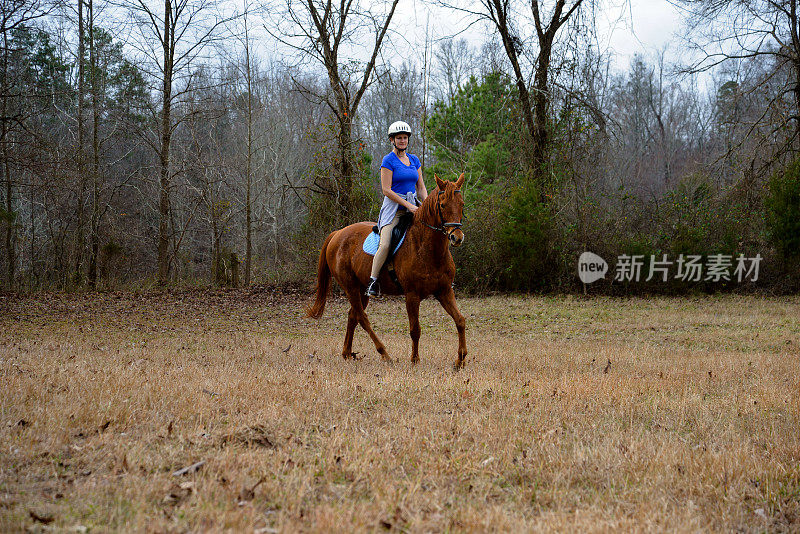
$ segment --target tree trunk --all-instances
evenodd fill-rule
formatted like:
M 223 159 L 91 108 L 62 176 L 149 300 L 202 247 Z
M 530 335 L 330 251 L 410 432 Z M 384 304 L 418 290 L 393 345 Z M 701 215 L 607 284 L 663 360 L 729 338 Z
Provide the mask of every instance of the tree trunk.
M 794 58 L 793 62 L 794 74 L 794 84 L 793 91 L 795 99 L 795 103 L 796 107 L 794 116 L 795 118 L 795 132 L 796 137 L 800 138 L 800 34 L 798 34 L 797 0 L 790 1 L 789 22 L 791 31 L 792 43 L 794 50 Z
M 28 276 L 28 284 L 30 290 L 38 286 L 38 275 L 36 265 L 36 249 L 35 251 L 36 237 L 35 198 L 35 185 L 31 183 L 28 190 L 29 194 L 29 198 L 30 214 L 29 219 L 31 236 L 29 246 L 30 268 Z M 36 285 L 33 284 L 35 280 Z
M 252 186 L 253 126 L 252 76 L 250 57 L 249 36 L 246 18 L 245 21 L 245 44 L 246 66 L 246 76 L 248 96 L 247 109 L 248 116 L 247 121 L 247 150 L 246 173 L 246 245 L 245 268 L 244 282 L 245 286 L 249 286 L 251 281 L 252 255 L 252 205 L 251 192 Z
M 97 59 L 93 36 L 94 25 L 93 12 L 93 0 L 88 0 L 89 16 L 89 33 L 90 77 L 92 108 L 92 204 L 90 235 L 90 251 L 88 275 L 90 289 L 95 290 L 97 285 L 97 269 L 99 250 L 100 198 L 100 172 L 99 119 L 97 75 Z
M 7 147 L 7 138 L 3 143 L 3 156 L 4 162 L 3 169 L 6 186 L 6 228 L 5 243 L 7 258 L 7 286 L 10 290 L 14 284 L 16 262 L 15 251 L 15 220 L 13 208 L 13 190 L 12 181 L 9 164 L 9 157 Z M 6 127 L 5 120 L 4 127 Z
M 339 223 L 345 223 L 355 210 L 354 200 L 354 177 L 355 163 L 352 148 L 352 124 L 348 116 L 345 115 L 340 121 L 339 147 L 340 151 L 340 205 L 344 208 L 342 214 L 346 218 Z
M 160 285 L 165 285 L 169 277 L 169 254 L 170 182 L 171 178 L 169 170 L 171 134 L 171 97 L 173 48 L 172 50 L 173 32 L 171 22 L 171 5 L 170 0 L 165 0 L 164 30 L 163 35 L 164 68 L 162 94 L 162 103 L 161 144 L 159 156 L 160 164 L 159 191 L 159 223 L 158 246 L 158 281 Z
M 800 65 L 795 66 L 795 74 L 797 81 L 794 86 L 793 92 L 795 97 L 795 103 L 796 107 L 795 112 L 795 128 L 796 132 L 795 134 L 798 139 L 800 139 Z
M 544 39 L 541 43 L 539 62 L 537 66 L 534 82 L 535 91 L 534 96 L 534 103 L 535 121 L 533 133 L 533 161 L 535 166 L 534 173 L 543 189 L 541 193 L 543 196 L 549 185 L 548 172 L 546 168 L 546 162 L 549 143 L 549 137 L 547 127 L 547 109 L 549 101 L 549 90 L 548 83 L 550 59 L 552 51 L 552 40 Z
M 224 269 L 222 263 L 222 258 L 220 242 L 220 236 L 217 227 L 217 222 L 216 215 L 214 212 L 214 204 L 212 200 L 212 212 L 211 216 L 212 234 L 212 282 L 218 286 L 222 285 Z
M 495 13 L 495 24 L 502 41 L 505 50 L 513 69 L 521 107 L 526 126 L 532 143 L 532 147 L 536 145 L 536 127 L 533 114 L 530 95 L 518 60 L 518 56 L 508 23 L 507 16 L 507 8 L 501 0 L 492 0 L 490 7 Z
M 246 246 L 245 273 L 244 282 L 246 287 L 250 285 L 252 254 L 252 221 L 251 176 L 250 172 L 252 152 L 248 147 L 247 181 L 246 186 Z M 250 132 L 248 132 L 248 138 L 250 138 Z
M 79 187 L 77 197 L 77 220 L 75 269 L 73 279 L 78 285 L 83 279 L 83 266 L 85 218 L 85 199 L 87 184 L 85 164 L 85 133 L 84 114 L 85 88 L 85 68 L 84 64 L 85 52 L 85 25 L 83 9 L 85 0 L 78 0 L 78 81 L 77 124 L 78 129 L 77 152 L 77 170 Z
M 3 171 L 3 177 L 6 185 L 5 192 L 6 229 L 5 236 L 5 244 L 7 263 L 6 277 L 7 281 L 7 286 L 10 290 L 14 283 L 16 263 L 15 250 L 15 225 L 13 195 L 13 186 L 10 165 L 10 156 L 8 148 L 10 140 L 9 116 L 8 101 L 10 97 L 8 87 L 8 57 L 9 51 L 7 31 L 4 27 L 3 36 L 3 73 L 2 116 L 2 131 L 0 131 L 0 143 L 2 143 Z
M 229 258 L 231 269 L 231 274 L 230 285 L 235 288 L 239 288 L 239 267 L 240 263 L 236 252 L 231 252 Z
M 355 172 L 358 167 L 353 150 L 352 123 L 362 97 L 367 88 L 382 42 L 400 0 L 393 0 L 391 8 L 377 34 L 371 57 L 366 66 L 358 88 L 354 94 L 351 93 L 349 80 L 340 78 L 338 52 L 341 44 L 347 42 L 346 20 L 351 14 L 352 2 L 342 2 L 337 9 L 331 1 L 326 3 L 324 13 L 320 14 L 313 2 L 309 0 L 307 6 L 318 36 L 320 58 L 328 74 L 330 87 L 334 94 L 335 102 L 328 102 L 339 123 L 338 142 L 338 160 L 335 171 L 338 176 L 333 177 L 338 187 L 338 203 L 341 209 L 337 211 L 337 217 L 347 218 L 352 216 L 355 200 L 354 190 Z M 378 20 L 373 18 L 376 30 Z M 332 22 L 338 14 L 338 21 Z

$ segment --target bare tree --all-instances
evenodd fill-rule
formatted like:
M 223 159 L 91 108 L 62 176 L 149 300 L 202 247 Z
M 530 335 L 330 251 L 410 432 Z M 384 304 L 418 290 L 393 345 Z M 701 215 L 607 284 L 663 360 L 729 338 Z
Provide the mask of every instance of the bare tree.
M 98 262 L 100 243 L 100 225 L 102 217 L 101 196 L 101 168 L 100 159 L 101 155 L 100 128 L 100 79 L 97 48 L 95 40 L 95 8 L 93 0 L 87 0 L 89 19 L 88 18 L 89 45 L 90 89 L 92 111 L 92 157 L 91 174 L 92 192 L 91 196 L 92 202 L 90 224 L 90 244 L 88 274 L 88 282 L 91 289 L 96 289 L 98 269 Z
M 424 82 L 422 74 L 416 71 L 415 66 L 406 61 L 399 66 L 388 72 L 372 85 L 365 95 L 359 117 L 360 128 L 366 139 L 381 140 L 377 143 L 372 143 L 368 149 L 374 161 L 378 161 L 386 153 L 387 147 L 385 143 L 387 126 L 397 120 L 404 120 L 410 124 L 414 132 L 420 132 L 422 125 Z M 415 152 L 419 147 L 419 141 L 415 141 L 411 148 Z
M 794 152 L 800 148 L 794 141 L 800 136 L 800 20 L 798 16 L 798 0 L 674 0 L 688 10 L 688 39 L 699 58 L 687 68 L 693 72 L 706 71 L 726 62 L 743 60 L 760 57 L 774 59 L 776 73 L 785 66 L 790 68 L 791 76 L 784 80 L 777 76 L 766 79 L 764 83 L 782 83 L 782 89 L 776 92 L 771 104 L 779 104 L 787 94 L 791 94 L 793 111 L 784 120 L 794 122 L 793 134 L 789 140 Z
M 511 0 L 479 0 L 480 9 L 460 7 L 445 0 L 444 5 L 469 13 L 478 18 L 489 21 L 499 36 L 513 71 L 525 124 L 530 137 L 533 171 L 537 181 L 543 186 L 541 194 L 544 200 L 547 175 L 545 164 L 550 144 L 547 115 L 551 99 L 551 63 L 560 29 L 571 24 L 577 25 L 577 15 L 585 5 L 591 4 L 591 0 L 555 0 L 549 11 L 544 0 L 530 0 L 530 6 Z M 526 72 L 524 61 L 531 59 L 534 73 L 532 86 Z M 537 52 L 535 58 L 527 49 L 531 40 L 536 44 Z M 526 27 L 534 28 L 531 36 L 524 34 Z M 530 9 L 530 14 L 524 13 L 523 9 Z
M 149 137 L 148 142 L 157 152 L 159 159 L 159 196 L 158 209 L 159 217 L 158 240 L 158 280 L 162 285 L 168 281 L 170 269 L 170 242 L 173 236 L 170 227 L 170 198 L 172 183 L 172 172 L 170 166 L 170 152 L 173 133 L 180 123 L 172 114 L 174 104 L 184 91 L 175 91 L 175 83 L 182 79 L 184 88 L 189 88 L 194 65 L 210 43 L 219 38 L 218 31 L 227 20 L 218 12 L 215 0 L 163 0 L 160 11 L 156 0 L 129 0 L 126 4 L 140 33 L 136 48 L 151 62 L 150 74 L 157 83 L 160 96 L 160 107 L 152 112 L 158 124 L 156 139 Z
M 466 39 L 447 39 L 440 42 L 433 54 L 436 61 L 438 78 L 436 97 L 440 99 L 452 99 L 460 87 L 475 71 L 476 56 Z
M 301 58 L 310 58 L 324 67 L 328 77 L 330 93 L 322 94 L 298 82 L 298 87 L 312 98 L 325 103 L 333 113 L 336 127 L 336 143 L 338 152 L 335 163 L 335 175 L 338 203 L 345 212 L 353 208 L 353 196 L 357 166 L 354 147 L 353 124 L 363 96 L 372 79 L 379 53 L 399 1 L 381 2 L 366 9 L 356 0 L 343 0 L 337 3 L 331 1 L 307 0 L 301 3 L 287 0 L 283 17 L 277 16 L 278 24 L 272 34 L 301 54 Z M 348 57 L 347 51 L 365 45 L 368 51 L 368 60 L 362 62 L 353 51 Z
M 678 78 L 668 76 L 670 66 L 665 62 L 664 52 L 656 54 L 654 63 L 650 63 L 641 55 L 634 56 L 627 75 L 615 77 L 608 111 L 615 118 L 611 129 L 618 146 L 614 167 L 630 186 L 635 186 L 652 198 L 658 198 L 666 191 L 674 187 L 683 175 L 691 159 L 695 159 L 697 154 L 693 145 L 702 134 L 702 122 L 708 113 L 698 108 L 694 98 L 695 92 L 682 87 Z
M 252 210 L 253 204 L 252 199 L 254 144 L 253 132 L 254 120 L 253 79 L 253 67 L 251 59 L 251 44 L 246 10 L 244 11 L 244 21 L 245 77 L 247 89 L 247 103 L 246 107 L 247 123 L 247 146 L 245 178 L 246 182 L 246 198 L 245 202 L 246 218 L 246 245 L 245 268 L 245 278 L 244 282 L 246 286 L 250 286 L 252 266 Z
M 257 135 L 255 131 L 257 121 L 262 113 L 263 108 L 255 95 L 258 72 L 258 62 L 254 52 L 253 38 L 249 16 L 251 11 L 250 4 L 245 0 L 243 12 L 240 19 L 241 27 L 239 38 L 244 56 L 241 61 L 235 61 L 233 64 L 236 69 L 238 78 L 243 78 L 244 85 L 242 89 L 245 99 L 237 98 L 244 115 L 246 131 L 245 136 L 244 173 L 245 247 L 245 263 L 244 282 L 245 286 L 249 286 L 251 282 L 253 251 L 254 204 L 257 193 L 254 186 L 257 151 Z
M 16 73 L 12 73 L 11 65 L 12 55 L 19 51 L 12 48 L 12 33 L 51 13 L 57 4 L 49 0 L 0 0 L 0 36 L 2 40 L 0 54 L 0 117 L 0 164 L 4 185 L 4 205 L 0 210 L 0 219 L 5 227 L 6 281 L 9 287 L 13 286 L 17 267 L 16 234 L 18 225 L 15 195 L 15 178 L 12 171 L 13 146 L 16 142 L 15 138 L 22 126 L 25 118 L 23 113 L 13 105 L 25 92 Z
M 78 221 L 76 235 L 76 261 L 74 277 L 75 281 L 79 282 L 83 275 L 83 263 L 85 216 L 85 207 L 84 203 L 87 184 L 85 164 L 86 157 L 85 142 L 85 131 L 84 110 L 86 97 L 85 78 L 85 59 L 86 21 L 84 13 L 85 0 L 77 0 L 77 20 L 78 42 L 77 64 L 78 68 L 77 93 L 77 129 L 76 168 L 79 187 L 77 194 L 77 217 Z M 93 31 L 92 23 L 89 25 L 89 33 Z

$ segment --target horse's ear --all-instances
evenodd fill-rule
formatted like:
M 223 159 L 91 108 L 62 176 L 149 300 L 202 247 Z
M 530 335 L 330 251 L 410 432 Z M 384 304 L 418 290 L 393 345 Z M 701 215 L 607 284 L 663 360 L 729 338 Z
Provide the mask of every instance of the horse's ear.
M 463 173 L 462 172 L 455 184 L 457 189 L 461 189 L 462 186 L 464 182 L 465 174 Z
M 446 186 L 446 182 L 442 180 L 435 174 L 434 173 L 435 180 L 438 187 L 440 191 L 444 191 Z

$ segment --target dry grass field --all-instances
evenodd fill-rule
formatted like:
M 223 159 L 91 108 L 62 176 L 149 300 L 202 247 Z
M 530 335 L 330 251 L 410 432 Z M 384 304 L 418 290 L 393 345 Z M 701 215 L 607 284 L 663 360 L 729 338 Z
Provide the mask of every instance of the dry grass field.
M 467 320 L 469 353 L 464 371 L 452 373 L 457 344 L 454 324 L 433 299 L 422 302 L 421 364 L 412 368 L 404 304 L 396 299 L 370 303 L 371 322 L 398 364 L 385 366 L 361 328 L 356 335 L 357 362 L 339 357 L 346 318 L 346 303 L 334 298 L 320 321 L 305 319 L 300 308 L 311 296 L 260 292 L 193 292 L 164 294 L 46 295 L 29 298 L 0 296 L 0 531 L 129 532 L 235 531 L 240 532 L 351 531 L 800 531 L 800 298 L 721 297 L 630 299 L 555 297 L 498 297 L 458 299 Z

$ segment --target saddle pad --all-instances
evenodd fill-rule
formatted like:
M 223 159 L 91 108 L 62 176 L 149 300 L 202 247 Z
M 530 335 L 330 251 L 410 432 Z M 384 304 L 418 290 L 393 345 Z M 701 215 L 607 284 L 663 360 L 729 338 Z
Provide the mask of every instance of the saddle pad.
M 377 251 L 380 239 L 380 236 L 374 232 L 370 232 L 364 242 L 362 247 L 364 252 L 370 255 L 374 256 Z M 405 238 L 404 234 L 395 248 L 391 253 L 390 256 L 394 256 L 394 255 L 403 243 Z

